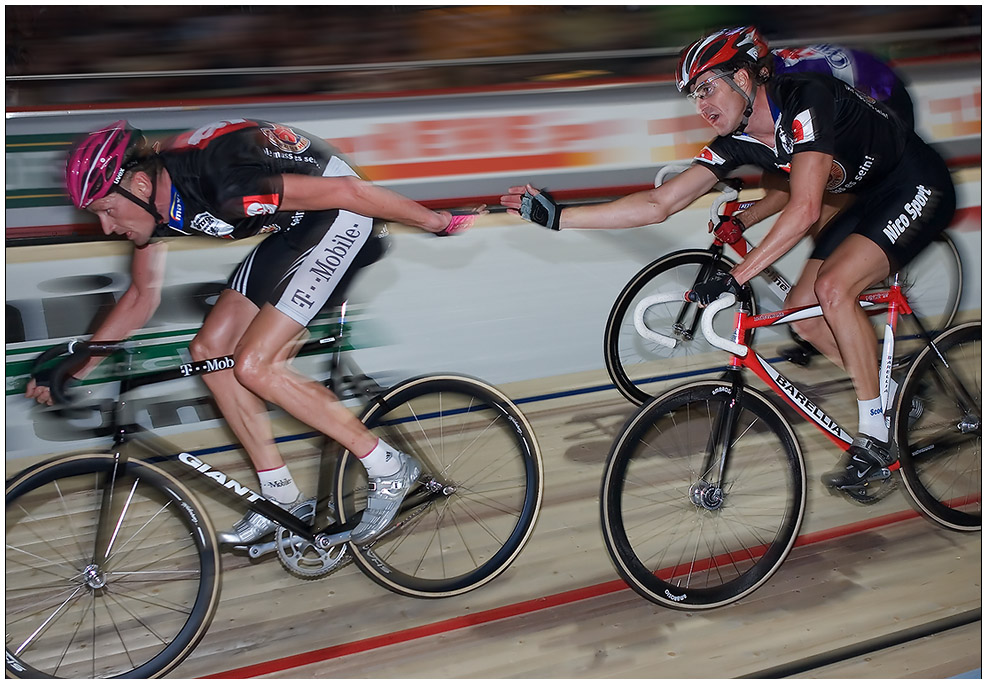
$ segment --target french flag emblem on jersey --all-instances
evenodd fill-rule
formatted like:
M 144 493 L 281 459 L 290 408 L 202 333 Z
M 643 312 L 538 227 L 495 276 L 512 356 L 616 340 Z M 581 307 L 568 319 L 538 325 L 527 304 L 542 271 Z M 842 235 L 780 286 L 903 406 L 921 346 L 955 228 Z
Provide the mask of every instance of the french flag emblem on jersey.
M 816 133 L 814 129 L 813 118 L 810 110 L 805 110 L 796 116 L 792 125 L 792 130 L 793 140 L 795 144 L 814 141 Z
M 696 160 L 703 161 L 716 165 L 721 165 L 725 163 L 725 159 L 715 153 L 708 147 L 704 147 L 695 158 Z

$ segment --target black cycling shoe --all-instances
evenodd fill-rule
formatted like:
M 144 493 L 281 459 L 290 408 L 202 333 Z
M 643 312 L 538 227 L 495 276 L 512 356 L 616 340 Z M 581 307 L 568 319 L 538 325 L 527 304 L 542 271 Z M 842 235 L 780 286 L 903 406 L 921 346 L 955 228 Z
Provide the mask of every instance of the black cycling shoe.
M 850 447 L 845 453 L 841 468 L 824 474 L 821 478 L 824 485 L 831 488 L 838 489 L 855 488 L 876 480 L 883 480 L 890 477 L 890 471 L 888 467 L 894 463 L 894 459 L 891 455 L 887 444 L 868 437 L 863 436 L 854 439 Z

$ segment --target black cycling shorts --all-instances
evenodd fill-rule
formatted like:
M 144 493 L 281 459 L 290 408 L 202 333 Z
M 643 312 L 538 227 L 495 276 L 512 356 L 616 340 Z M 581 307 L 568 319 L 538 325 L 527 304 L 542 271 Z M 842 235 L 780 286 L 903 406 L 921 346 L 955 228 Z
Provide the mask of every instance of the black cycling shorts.
M 379 259 L 385 250 L 386 227 L 370 218 L 343 210 L 307 212 L 298 224 L 285 231 L 274 233 L 262 240 L 235 270 L 226 286 L 240 293 L 260 308 L 267 302 L 303 326 L 307 326 L 320 310 L 330 303 L 340 303 L 352 278 L 359 269 Z
M 880 185 L 856 196 L 853 203 L 838 215 L 819 235 L 810 258 L 824 260 L 851 234 L 859 234 L 876 243 L 888 256 L 893 273 L 906 265 L 937 237 L 951 223 L 956 207 L 955 191 L 949 170 L 942 158 L 916 135 L 911 134 L 898 166 Z

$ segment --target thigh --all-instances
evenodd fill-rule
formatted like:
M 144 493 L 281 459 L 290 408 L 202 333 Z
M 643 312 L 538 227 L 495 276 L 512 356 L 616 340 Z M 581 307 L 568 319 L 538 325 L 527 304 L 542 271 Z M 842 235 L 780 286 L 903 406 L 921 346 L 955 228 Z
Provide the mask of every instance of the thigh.
M 210 352 L 218 354 L 232 354 L 237 344 L 258 313 L 258 307 L 240 293 L 230 289 L 225 289 L 207 315 L 195 338 L 199 343 L 208 343 Z
M 878 244 L 869 238 L 856 234 L 852 234 L 846 238 L 820 266 L 816 277 L 817 281 L 823 279 L 832 287 L 855 297 L 868 288 L 884 279 L 889 275 L 891 267 L 888 257 Z

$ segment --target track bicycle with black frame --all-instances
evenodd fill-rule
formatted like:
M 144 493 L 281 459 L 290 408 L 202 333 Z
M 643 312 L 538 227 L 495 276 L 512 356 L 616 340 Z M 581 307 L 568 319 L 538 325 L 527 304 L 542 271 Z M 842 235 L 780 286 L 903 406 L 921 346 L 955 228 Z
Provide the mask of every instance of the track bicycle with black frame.
M 755 246 L 745 238 L 728 245 L 714 238 L 709 248 L 683 249 L 663 256 L 644 267 L 627 283 L 616 299 L 607 320 L 604 336 L 604 357 L 609 376 L 623 396 L 638 406 L 656 395 L 668 375 L 669 361 L 674 361 L 675 378 L 685 378 L 723 371 L 723 366 L 710 366 L 721 358 L 698 331 L 700 312 L 696 305 L 681 300 L 650 307 L 645 314 L 652 329 L 669 331 L 679 342 L 674 348 L 668 348 L 637 335 L 633 318 L 637 304 L 643 299 L 660 292 L 685 291 L 704 281 L 713 269 L 729 271 L 738 263 L 726 253 L 728 246 L 741 260 Z M 914 316 L 931 332 L 943 331 L 952 324 L 959 308 L 963 278 L 960 256 L 952 239 L 944 232 L 899 274 L 900 285 L 907 295 Z M 741 301 L 753 315 L 762 309 L 761 302 L 770 302 L 773 310 L 783 307 L 791 285 L 790 281 L 774 267 L 769 267 L 757 278 L 744 286 Z M 721 217 L 735 215 L 749 207 L 754 201 L 739 201 L 740 180 L 730 178 L 730 184 L 718 184 L 719 194 L 713 201 L 710 211 L 710 226 L 715 226 Z M 897 366 L 904 366 L 924 345 L 917 325 L 909 321 L 908 334 L 899 335 Z M 804 343 L 790 346 L 781 352 L 789 360 L 805 366 L 815 352 Z M 689 167 L 667 166 L 658 171 L 655 186 Z M 728 321 L 722 321 L 721 333 L 729 334 Z M 889 288 L 890 280 L 878 287 Z
M 228 369 L 236 362 L 228 356 L 121 379 L 119 398 L 102 408 L 103 434 L 113 435 L 109 451 L 59 456 L 30 467 L 6 480 L 5 674 L 14 677 L 152 677 L 164 674 L 185 660 L 206 633 L 219 600 L 221 567 L 215 531 L 194 490 L 207 491 L 237 511 L 253 510 L 279 523 L 273 539 L 237 549 L 255 559 L 274 552 L 289 573 L 308 580 L 323 577 L 352 561 L 373 580 L 394 593 L 421 598 L 450 597 L 475 589 L 506 571 L 531 536 L 543 498 L 543 464 L 531 425 L 505 394 L 479 379 L 453 374 L 425 375 L 382 390 L 343 355 L 344 316 L 337 336 L 311 342 L 301 351 L 332 350 L 328 385 L 339 397 L 365 400 L 360 418 L 376 435 L 422 461 L 423 471 L 393 523 L 380 536 L 359 545 L 348 540 L 366 504 L 367 474 L 354 455 L 326 439 L 316 498 L 286 511 L 205 462 L 139 425 L 127 398 L 132 391 L 146 385 Z M 38 363 L 56 362 L 51 378 L 52 392 L 64 402 L 63 380 L 91 354 L 133 354 L 129 343 L 75 343 L 44 352 Z
M 713 316 L 735 306 L 735 297 L 729 293 L 703 310 L 700 331 L 709 344 L 731 355 L 725 379 L 695 381 L 669 391 L 640 407 L 618 433 L 606 462 L 601 495 L 601 516 L 606 546 L 619 574 L 637 593 L 657 604 L 680 610 L 711 609 L 737 601 L 762 586 L 781 565 L 797 540 L 806 505 L 807 482 L 804 458 L 793 426 L 774 398 L 745 384 L 743 370 L 750 370 L 803 419 L 808 421 L 844 452 L 852 436 L 803 391 L 750 347 L 749 335 L 752 330 L 822 315 L 819 306 L 752 315 L 742 309 L 734 315 L 734 333 L 728 340 L 714 330 Z M 862 295 L 860 303 L 874 313 L 888 308 L 879 382 L 896 461 L 844 494 L 863 504 L 883 499 L 901 479 L 912 505 L 925 517 L 952 531 L 977 531 L 981 525 L 981 322 L 966 322 L 929 337 L 904 374 L 896 395 L 892 396 L 891 372 L 894 358 L 894 332 L 899 314 L 910 311 L 897 279 L 890 290 Z M 683 299 L 681 291 L 647 297 L 636 305 L 637 332 L 652 343 L 673 348 L 681 340 L 651 327 L 645 309 Z

